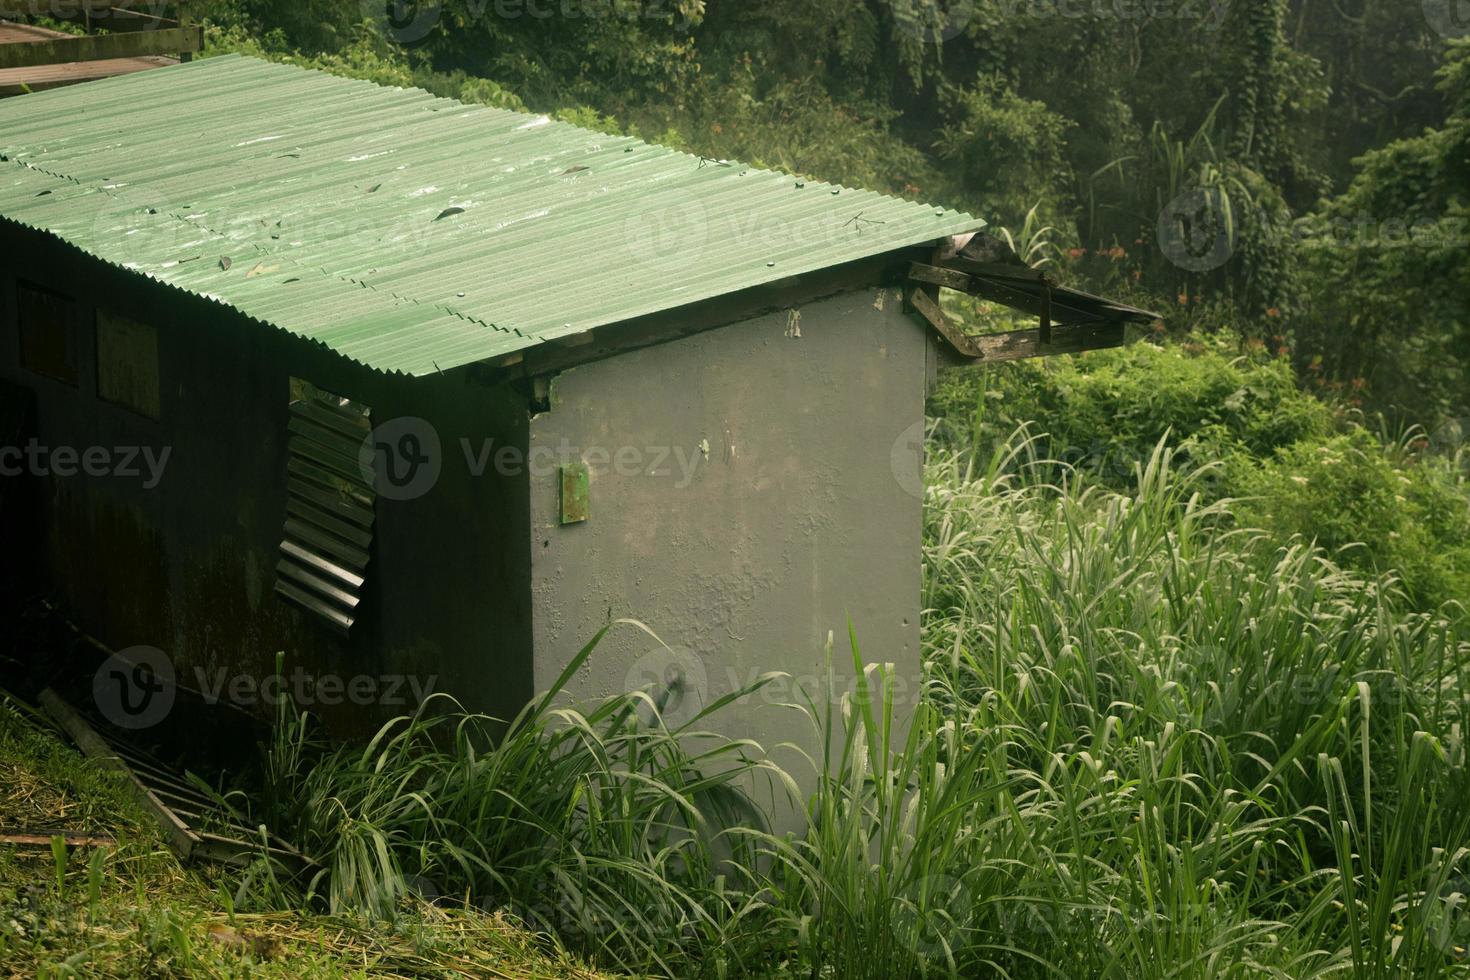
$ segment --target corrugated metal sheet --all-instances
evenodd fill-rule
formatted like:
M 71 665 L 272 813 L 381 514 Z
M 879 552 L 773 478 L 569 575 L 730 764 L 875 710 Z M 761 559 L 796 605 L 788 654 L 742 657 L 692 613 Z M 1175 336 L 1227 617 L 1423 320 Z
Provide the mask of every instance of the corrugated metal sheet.
M 51 232 L 99 257 L 232 307 L 377 369 L 421 375 L 512 353 L 613 323 L 981 227 L 984 223 L 964 213 L 701 158 L 524 114 L 492 109 L 232 55 L 0 102 L 0 216 Z
M 361 404 L 293 379 L 287 490 L 287 516 L 275 592 L 311 611 L 345 635 L 354 625 L 371 554 L 376 493 L 360 458 L 361 450 L 371 433 L 371 410 Z

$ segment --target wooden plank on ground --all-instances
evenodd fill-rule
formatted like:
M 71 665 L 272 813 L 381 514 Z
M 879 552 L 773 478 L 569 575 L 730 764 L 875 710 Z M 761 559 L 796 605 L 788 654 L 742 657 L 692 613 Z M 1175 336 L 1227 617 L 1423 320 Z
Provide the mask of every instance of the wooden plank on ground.
M 67 847 L 117 847 L 117 842 L 115 838 L 103 835 L 92 835 L 70 831 L 28 831 L 24 832 L 0 832 L 0 846 L 31 847 L 51 847 L 55 838 L 60 837 Z
M 256 839 L 261 829 L 245 826 L 227 806 L 183 785 L 178 775 L 162 772 L 157 766 L 141 761 L 138 753 L 110 742 L 49 688 L 38 697 L 42 707 L 87 756 L 103 766 L 124 773 L 131 782 L 135 795 L 165 830 L 180 857 L 248 867 L 264 850 L 291 873 L 299 873 L 316 865 L 293 846 L 270 833 L 264 841 Z M 207 826 L 239 833 L 242 838 L 231 838 L 202 829 Z M 165 802 L 165 797 L 183 806 L 177 809 Z M 193 820 L 192 827 L 184 818 Z
M 38 699 L 45 710 L 88 757 L 105 767 L 124 773 L 130 782 L 135 796 L 144 807 L 158 822 L 170 839 L 171 845 L 181 858 L 187 859 L 201 842 L 200 838 L 115 754 L 97 732 L 72 708 L 52 690 L 48 688 L 41 692 Z

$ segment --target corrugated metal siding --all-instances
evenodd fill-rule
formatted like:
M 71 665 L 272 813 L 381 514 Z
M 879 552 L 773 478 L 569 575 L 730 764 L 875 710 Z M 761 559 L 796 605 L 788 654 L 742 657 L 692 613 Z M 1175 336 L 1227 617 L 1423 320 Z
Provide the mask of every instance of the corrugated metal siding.
M 99 257 L 230 306 L 380 370 L 421 375 L 511 353 L 613 323 L 977 228 L 984 222 L 962 213 L 697 157 L 528 115 L 476 106 L 232 55 L 0 102 L 0 216 L 53 233 Z
M 373 535 L 375 490 L 360 455 L 372 429 L 369 408 L 297 381 L 291 404 L 287 513 L 275 588 L 279 594 L 309 610 L 345 635 L 354 625 L 371 554 Z

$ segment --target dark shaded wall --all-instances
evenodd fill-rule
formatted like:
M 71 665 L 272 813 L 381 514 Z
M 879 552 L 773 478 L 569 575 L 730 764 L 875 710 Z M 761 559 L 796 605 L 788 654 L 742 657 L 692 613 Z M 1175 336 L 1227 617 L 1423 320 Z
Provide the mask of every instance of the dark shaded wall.
M 262 679 L 272 674 L 277 650 L 313 676 L 412 678 L 420 687 L 453 693 L 470 708 L 505 716 L 531 695 L 528 490 L 522 473 L 471 472 L 460 442 L 526 445 L 528 402 L 513 389 L 473 383 L 463 373 L 423 379 L 385 376 L 212 303 L 92 259 L 48 237 L 0 221 L 0 378 L 35 392 L 37 440 L 46 447 L 145 447 L 170 454 L 161 482 L 149 489 L 143 476 L 47 476 L 36 480 L 35 519 L 42 542 L 39 553 L 6 555 L 9 563 L 32 567 L 36 585 L 53 591 L 77 623 L 115 650 L 143 644 L 165 650 L 186 687 L 213 687 L 222 678 Z M 339 638 L 312 616 L 273 594 L 275 564 L 285 519 L 289 384 L 293 376 L 371 406 L 375 426 L 405 415 L 426 421 L 442 444 L 441 476 L 431 490 L 414 500 L 379 499 L 362 616 L 349 638 Z M 157 327 L 161 417 L 156 422 L 98 397 L 95 321 L 97 308 Z M 74 387 L 20 367 L 16 309 L 18 280 L 70 295 L 78 383 Z M 314 707 L 337 731 L 359 731 L 412 705 L 372 703 L 366 712 L 341 695 Z

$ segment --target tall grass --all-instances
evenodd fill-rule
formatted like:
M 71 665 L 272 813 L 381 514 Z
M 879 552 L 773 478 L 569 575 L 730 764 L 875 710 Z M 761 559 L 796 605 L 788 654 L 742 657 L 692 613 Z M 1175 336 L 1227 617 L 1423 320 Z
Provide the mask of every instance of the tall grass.
M 892 680 L 854 635 L 830 659 L 849 658 L 860 682 L 798 706 L 811 720 L 810 771 L 790 774 L 808 818 L 804 836 L 778 836 L 761 827 L 740 790 L 754 776 L 784 780 L 751 744 L 698 734 L 709 712 L 678 732 L 663 726 L 656 692 L 631 692 L 580 713 L 540 698 L 495 742 L 484 719 L 425 714 L 388 725 L 367 748 L 305 751 L 289 724 L 272 754 L 276 797 L 326 868 L 314 886 L 324 902 L 386 916 L 409 881 L 429 878 L 446 894 L 512 909 L 612 965 L 679 976 L 769 974 L 885 978 L 994 975 L 1015 977 L 1436 976 L 1467 972 L 1470 788 L 1464 772 L 1466 627 L 1405 608 L 1391 580 L 1365 581 L 1300 541 L 1279 542 L 1233 525 L 1229 500 L 1204 504 L 1195 488 L 1208 473 L 1179 471 L 1164 444 L 1138 469 L 1131 493 L 1093 489 L 1037 455 L 1025 432 L 989 453 L 937 451 L 931 461 L 925 540 L 927 685 L 918 704 L 899 703 Z M 567 670 L 595 655 L 596 638 Z
M 1229 526 L 1229 501 L 1203 507 L 1192 487 L 1204 474 L 1174 472 L 1171 452 L 1162 445 L 1139 470 L 1133 495 L 1028 483 L 1024 452 L 996 459 L 978 479 L 963 479 L 958 456 L 938 460 L 927 537 L 928 636 L 933 675 L 945 678 L 961 704 L 987 704 L 1008 735 L 1009 760 L 1031 787 L 1016 799 L 1044 875 L 1033 883 L 1057 909 L 1086 909 L 1082 925 L 1057 934 L 1055 915 L 1042 921 L 1051 963 L 1071 975 L 1208 976 L 1238 968 L 1300 977 L 1341 970 L 1360 976 L 1432 976 L 1453 966 L 1470 929 L 1441 898 L 1465 870 L 1467 793 L 1460 740 L 1466 708 L 1462 681 L 1470 644 L 1451 624 L 1396 608 L 1391 583 L 1357 579 L 1299 542 L 1276 542 Z
M 332 747 L 311 737 L 309 718 L 283 713 L 267 755 L 263 819 L 291 829 L 301 849 L 321 862 L 303 897 L 331 909 L 389 919 L 407 891 L 510 909 L 533 928 L 558 932 L 579 948 L 613 965 L 671 972 L 678 957 L 722 925 L 707 911 L 705 897 L 722 861 L 740 857 L 738 841 L 727 841 L 725 827 L 761 825 L 761 816 L 736 784 L 766 771 L 781 778 L 747 743 L 703 734 L 698 726 L 737 695 L 716 702 L 677 730 L 666 728 L 651 692 L 631 692 L 582 712 L 560 705 L 560 692 L 601 641 L 605 628 L 567 666 L 559 681 L 506 726 L 493 719 L 460 713 L 445 697 L 429 701 L 417 714 L 387 723 L 364 747 Z

